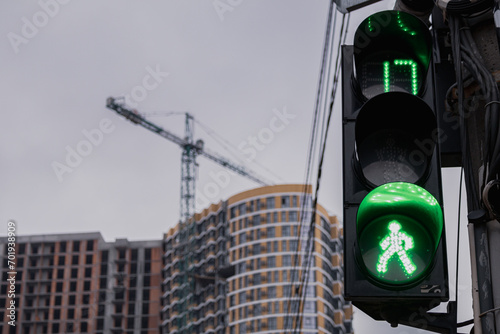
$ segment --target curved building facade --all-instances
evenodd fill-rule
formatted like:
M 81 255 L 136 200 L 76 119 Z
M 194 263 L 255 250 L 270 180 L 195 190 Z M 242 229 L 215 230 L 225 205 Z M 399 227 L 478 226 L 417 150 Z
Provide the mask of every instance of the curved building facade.
M 164 236 L 164 251 L 162 333 L 215 333 L 219 334 L 266 333 L 284 333 L 300 327 L 299 333 L 352 333 L 352 306 L 343 300 L 342 241 L 342 232 L 338 220 L 319 205 L 313 221 L 310 209 L 302 211 L 301 207 L 311 207 L 311 188 L 300 185 L 279 185 L 258 188 L 243 192 L 207 209 L 183 226 L 178 225 Z

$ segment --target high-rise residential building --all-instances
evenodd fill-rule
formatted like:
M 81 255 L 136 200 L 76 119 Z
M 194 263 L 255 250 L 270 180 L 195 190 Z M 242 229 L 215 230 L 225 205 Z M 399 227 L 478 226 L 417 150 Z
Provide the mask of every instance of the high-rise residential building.
M 114 242 L 105 242 L 100 233 L 76 233 L 72 234 L 17 236 L 15 244 L 15 258 L 8 249 L 7 238 L 0 238 L 1 275 L 0 294 L 0 334 L 9 334 L 92 333 L 97 334 L 123 333 L 128 334 L 158 334 L 160 309 L 162 254 L 162 240 L 142 241 L 129 241 L 125 239 L 118 239 Z M 14 303 L 15 328 L 9 324 L 11 299 Z M 15 266 L 10 267 L 9 258 L 14 260 Z
M 330 216 L 324 208 L 318 205 L 314 219 L 311 213 L 311 206 L 311 188 L 300 185 L 280 185 L 259 188 L 240 193 L 222 202 L 212 205 L 189 221 L 172 228 L 164 237 L 163 250 L 162 319 L 161 328 L 163 334 L 198 333 L 231 334 L 256 333 L 285 333 L 297 328 L 299 333 L 352 333 L 352 306 L 343 299 L 342 242 L 342 229 L 336 217 Z

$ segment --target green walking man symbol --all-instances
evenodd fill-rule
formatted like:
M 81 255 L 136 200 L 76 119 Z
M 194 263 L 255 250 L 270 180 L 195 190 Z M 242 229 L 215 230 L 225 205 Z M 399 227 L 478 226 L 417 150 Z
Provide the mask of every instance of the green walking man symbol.
M 386 273 L 388 264 L 391 259 L 394 255 L 397 255 L 404 271 L 407 276 L 411 275 L 416 269 L 416 267 L 406 252 L 414 247 L 413 237 L 404 232 L 400 231 L 402 227 L 401 224 L 396 221 L 391 221 L 387 228 L 392 232 L 384 238 L 379 244 L 384 252 L 378 256 L 377 271 L 382 274 Z

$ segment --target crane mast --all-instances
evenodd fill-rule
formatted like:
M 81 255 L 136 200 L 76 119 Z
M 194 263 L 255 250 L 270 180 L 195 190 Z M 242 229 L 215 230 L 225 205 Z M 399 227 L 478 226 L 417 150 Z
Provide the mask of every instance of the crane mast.
M 219 155 L 204 148 L 202 139 L 194 142 L 194 117 L 188 113 L 185 113 L 186 117 L 185 124 L 185 136 L 182 138 L 172 133 L 149 121 L 136 111 L 126 108 L 123 103 L 119 102 L 114 97 L 109 97 L 106 104 L 107 108 L 113 110 L 133 123 L 141 126 L 175 143 L 180 146 L 182 150 L 181 163 L 181 203 L 180 208 L 181 222 L 187 222 L 190 217 L 195 213 L 195 186 L 196 156 L 201 155 L 232 171 L 249 179 L 261 185 L 268 185 L 270 183 L 243 167 L 233 163 L 227 159 Z

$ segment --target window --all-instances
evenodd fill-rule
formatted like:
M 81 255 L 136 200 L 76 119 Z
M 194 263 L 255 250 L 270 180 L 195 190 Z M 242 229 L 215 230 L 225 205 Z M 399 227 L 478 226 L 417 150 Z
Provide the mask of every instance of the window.
M 89 311 L 88 307 L 84 307 L 83 309 L 82 307 L 82 319 L 88 319 L 89 317 Z
M 141 326 L 142 329 L 144 329 L 148 328 L 148 317 L 144 317 L 146 316 L 142 317 Z
M 286 222 L 284 221 L 288 221 L 287 218 L 287 216 L 288 212 L 286 211 L 282 211 L 281 214 L 281 221 Z
M 138 250 L 136 249 L 132 249 L 131 254 L 131 261 L 137 261 L 138 255 Z
M 65 256 L 63 255 L 64 256 L 59 256 L 58 263 L 58 265 L 65 265 Z
M 92 268 L 85 268 L 85 277 L 87 277 L 88 278 L 92 276 Z
M 289 221 L 294 222 L 298 221 L 298 216 L 296 211 L 290 211 L 289 214 Z
M 298 195 L 297 197 L 296 195 L 292 197 L 292 205 L 293 207 L 297 207 L 298 205 Z
M 100 278 L 99 284 L 99 288 L 102 289 L 106 289 L 107 285 L 107 280 L 104 276 L 103 278 Z
M 57 279 L 63 279 L 64 277 L 64 269 L 58 269 L 57 272 Z
M 242 215 L 246 214 L 246 207 L 245 203 L 243 203 L 239 205 L 239 214 Z
M 239 295 L 239 304 L 242 304 L 246 302 L 246 292 L 241 292 Z
M 78 269 L 76 268 L 72 269 L 71 270 L 71 278 L 78 278 Z
M 75 305 L 76 301 L 76 296 L 74 295 L 70 295 L 69 298 L 69 305 Z
M 102 263 L 103 262 L 107 262 L 108 260 L 108 251 L 102 251 L 101 256 Z
M 290 207 L 290 196 L 282 196 L 281 199 L 281 206 L 282 208 L 286 208 Z
M 280 271 L 274 271 L 274 282 L 278 283 L 279 281 L 280 283 L 279 275 Z
M 268 318 L 268 328 L 269 330 L 273 330 L 277 328 L 277 321 L 276 317 L 272 317 Z
M 313 301 L 306 301 L 304 305 L 304 313 L 316 313 L 316 303 Z
M 291 230 L 290 231 L 290 226 L 282 226 L 282 236 L 286 237 L 289 236 L 290 236 Z
M 283 266 L 291 266 L 292 264 L 292 262 L 291 255 L 283 255 L 282 259 L 283 261 Z
M 71 308 L 69 309 L 68 310 L 67 316 L 69 319 L 73 319 L 75 314 L 75 310 Z
M 56 296 L 55 299 L 55 305 L 61 305 L 62 299 L 62 297 L 60 296 Z
M 78 241 L 74 241 L 73 244 L 73 252 L 79 252 L 80 244 L 80 242 Z
M 309 297 L 315 297 L 315 286 L 309 284 L 306 289 L 306 296 Z
M 259 215 L 254 215 L 253 218 L 253 226 L 257 226 L 260 225 L 261 221 L 261 216 Z
M 72 258 L 72 265 L 78 265 L 79 260 L 79 256 L 77 255 L 73 255 Z
M 275 198 L 273 197 L 269 197 L 266 199 L 266 203 L 267 209 L 270 209 L 275 208 Z
M 305 316 L 304 319 L 304 328 L 307 329 L 315 329 L 316 327 L 316 318 L 314 317 Z
M 126 250 L 124 249 L 119 249 L 118 251 L 118 255 L 119 259 L 125 259 L 126 255 Z
M 273 227 L 268 227 L 267 230 L 267 238 L 274 238 L 275 236 L 275 228 Z
M 276 265 L 276 261 L 275 256 L 269 256 L 267 259 L 267 267 L 270 268 L 274 268 Z
M 270 286 L 269 288 L 268 286 L 267 293 L 267 297 L 270 298 L 276 298 L 276 287 L 274 286 Z
M 246 241 L 246 233 L 242 233 L 242 235 L 241 233 L 239 237 L 240 239 L 240 244 L 243 243 L 247 242 Z
M 93 255 L 86 255 L 86 264 L 92 264 L 93 259 Z
M 133 303 L 129 303 L 128 306 L 128 315 L 132 315 L 135 314 L 135 304 Z

